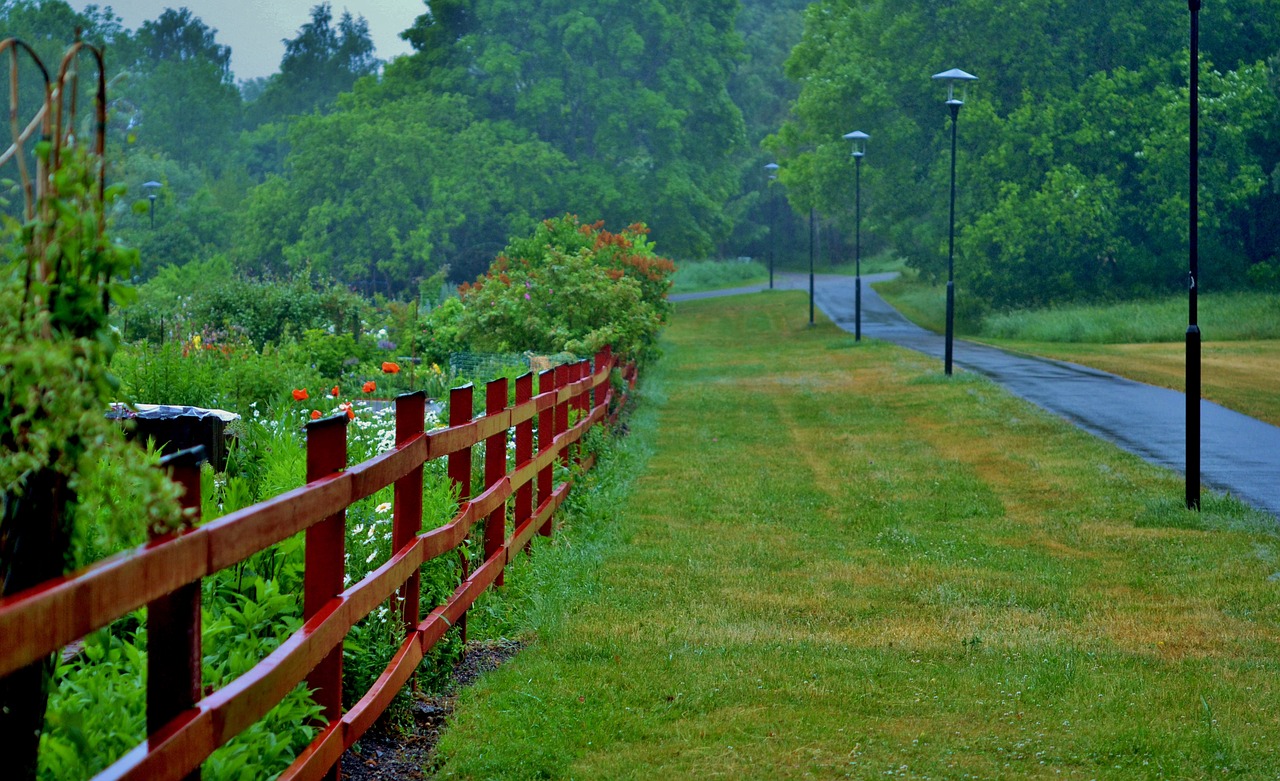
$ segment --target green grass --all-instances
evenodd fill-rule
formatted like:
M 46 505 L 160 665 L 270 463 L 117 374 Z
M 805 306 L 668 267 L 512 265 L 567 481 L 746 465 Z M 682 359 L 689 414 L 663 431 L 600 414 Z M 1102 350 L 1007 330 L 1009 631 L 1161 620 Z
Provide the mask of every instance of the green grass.
M 1055 342 L 1109 344 L 1123 344 L 1177 341 L 1185 334 L 1188 321 L 1188 303 L 1185 296 L 1093 306 L 1075 306 L 991 315 L 984 319 L 981 335 L 985 337 L 1035 342 Z M 1205 295 L 1200 298 L 1198 321 L 1205 336 L 1216 341 L 1241 341 L 1265 339 L 1280 339 L 1280 295 L 1254 292 L 1241 292 Z
M 1188 304 L 1186 296 L 1091 305 L 1074 305 L 988 314 L 978 323 L 964 320 L 965 304 L 963 288 L 957 290 L 957 332 L 969 337 L 1036 343 L 1125 344 L 1182 341 L 1188 325 Z M 1198 322 L 1206 340 L 1221 341 L 1280 340 L 1280 294 L 1256 292 L 1203 294 L 1199 300 Z M 877 292 L 909 319 L 931 330 L 942 331 L 945 320 L 945 286 L 927 284 L 908 274 L 898 279 L 876 285 Z
M 680 304 L 666 341 L 667 359 L 644 379 L 647 417 L 633 421 L 633 436 L 653 453 L 612 517 L 594 519 L 610 536 L 586 577 L 529 600 L 555 605 L 530 630 L 530 647 L 465 694 L 439 748 L 438 778 L 946 778 L 1273 779 L 1280 764 L 1280 610 L 1275 583 L 1280 557 L 1274 522 L 1227 499 L 1209 498 L 1201 515 L 1180 508 L 1182 480 L 1088 436 L 970 374 L 942 378 L 932 361 L 880 342 L 854 340 L 825 321 L 807 328 L 799 292 Z
M 768 266 L 759 261 L 715 260 L 705 261 L 690 261 L 678 263 L 673 279 L 672 293 L 686 293 L 746 286 L 768 284 Z
M 873 274 L 906 270 L 905 260 L 890 251 L 872 256 L 863 256 L 861 264 L 861 271 L 864 276 Z M 831 274 L 853 276 L 856 270 L 855 264 L 852 258 L 840 258 L 833 264 L 829 259 L 819 259 L 815 265 L 815 272 L 819 274 Z M 786 259 L 778 263 L 777 270 L 795 273 L 808 273 L 809 269 L 807 256 L 801 257 L 795 256 Z

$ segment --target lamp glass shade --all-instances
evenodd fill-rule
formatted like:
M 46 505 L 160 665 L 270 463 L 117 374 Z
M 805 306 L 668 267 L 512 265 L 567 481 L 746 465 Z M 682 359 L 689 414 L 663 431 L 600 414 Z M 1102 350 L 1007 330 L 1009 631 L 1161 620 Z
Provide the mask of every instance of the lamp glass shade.
M 857 157 L 861 157 L 865 155 L 866 143 L 871 136 L 861 131 L 854 131 L 843 135 L 844 139 L 852 142 L 853 146 L 852 156 Z
M 963 104 L 965 96 L 965 87 L 969 81 L 976 81 L 978 77 L 956 68 L 948 70 L 931 76 L 933 80 L 945 82 L 947 89 L 947 103 Z M 961 96 L 958 100 L 955 96 L 955 88 L 958 83 L 961 88 Z

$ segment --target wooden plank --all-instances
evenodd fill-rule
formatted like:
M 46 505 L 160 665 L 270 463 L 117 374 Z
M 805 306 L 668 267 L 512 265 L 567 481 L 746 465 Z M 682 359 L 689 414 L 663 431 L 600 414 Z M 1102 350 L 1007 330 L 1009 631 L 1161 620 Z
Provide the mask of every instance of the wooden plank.
M 330 724 L 320 732 L 287 769 L 277 777 L 277 781 L 319 781 L 327 777 L 340 760 L 344 751 L 346 726 L 344 720 Z
M 510 479 L 504 476 L 492 486 L 476 497 L 471 503 L 474 514 L 477 519 L 488 516 L 503 504 L 512 495 L 511 483 Z
M 427 450 L 426 435 L 419 431 L 416 436 L 409 437 L 394 449 L 351 467 L 346 472 L 351 476 L 352 484 L 351 493 L 353 502 L 366 498 L 414 471 L 419 470 L 426 460 Z
M 209 534 L 209 559 L 204 574 L 216 572 L 235 565 L 252 555 L 305 529 L 343 509 L 350 504 L 351 484 L 349 476 L 344 472 L 282 494 L 275 498 L 220 518 L 201 528 Z
M 210 535 L 205 527 L 188 533 L 163 538 L 96 564 L 76 574 L 55 579 L 0 600 L 0 637 L 4 637 L 4 652 L 0 656 L 0 676 L 44 657 L 132 611 L 208 574 L 207 564 Z
M 148 603 L 147 610 L 147 663 L 146 714 L 148 734 L 156 734 L 173 719 L 193 708 L 201 696 L 202 672 L 201 601 L 201 580 L 196 580 Z M 195 526 L 199 523 L 201 504 L 201 465 L 205 460 L 204 447 L 179 452 L 163 460 L 162 465 L 168 468 L 170 478 L 184 489 L 180 501 L 186 515 L 184 523 Z M 199 772 L 185 774 L 186 781 L 199 781 Z
M 402 642 L 400 647 L 371 687 L 343 718 L 347 726 L 344 735 L 345 748 L 349 748 L 361 738 L 391 704 L 398 693 L 410 679 L 425 656 L 416 637 L 411 632 Z
M 303 608 L 303 620 L 315 617 L 342 591 L 345 569 L 345 507 L 306 530 Z M 306 480 L 312 482 L 323 479 L 347 468 L 347 417 L 343 414 L 309 423 L 306 428 Z M 335 643 L 326 646 L 323 658 L 307 673 L 306 680 L 315 701 L 322 709 L 321 716 L 324 723 L 332 724 L 340 719 L 342 714 L 343 656 L 340 637 Z M 322 776 L 330 781 L 338 781 L 340 773 L 336 767 Z
M 94 777 L 92 781 L 156 781 L 160 779 L 178 779 L 198 771 L 201 764 L 218 746 L 214 738 L 215 728 L 213 712 L 204 706 L 198 706 L 164 730 L 135 747 Z
M 524 377 L 530 377 L 530 392 L 527 398 L 522 399 L 517 389 L 516 403 L 511 409 L 511 416 L 510 425 L 514 427 L 527 421 L 532 421 L 536 416 L 538 408 L 532 394 L 532 373 L 527 373 L 516 380 L 518 387 L 520 380 Z
M 538 467 L 535 460 L 527 460 L 519 464 L 510 474 L 510 481 L 516 496 L 514 514 L 517 519 L 528 515 L 528 510 L 532 505 L 532 483 L 537 477 Z M 527 503 L 522 499 L 521 491 L 528 489 L 528 496 Z M 532 449 L 532 441 L 529 441 L 529 448 Z M 532 440 L 532 431 L 529 436 Z
M 392 550 L 399 551 L 415 540 L 422 527 L 424 475 L 422 462 L 395 481 L 393 496 Z M 426 401 L 425 391 L 398 396 L 395 409 L 397 449 L 408 449 L 420 441 L 422 456 L 426 455 L 425 423 Z M 414 573 L 405 584 L 399 608 L 406 633 L 411 632 L 418 621 L 420 609 L 420 574 L 415 566 Z
M 505 484 L 507 495 L 511 493 L 511 482 L 506 476 L 508 432 L 511 415 L 506 406 L 510 388 L 508 379 L 504 377 L 490 381 L 486 387 L 486 431 L 490 433 L 485 442 L 484 469 L 484 479 L 486 486 L 486 494 L 501 483 Z M 484 558 L 488 560 L 501 550 L 506 536 L 506 503 L 504 498 L 485 513 L 486 518 L 483 543 Z M 504 583 L 503 573 L 499 573 L 496 582 L 499 587 Z M 496 426 L 498 422 L 504 423 L 501 427 Z M 476 504 L 485 504 L 482 500 Z
M 486 415 L 477 420 L 477 433 L 480 440 L 486 441 L 500 434 L 505 437 L 511 426 L 511 417 L 510 410 L 505 408 L 505 399 L 503 407 L 492 413 L 486 412 Z M 489 383 L 500 382 L 506 385 L 506 378 L 502 378 Z M 486 389 L 486 401 L 488 401 L 488 389 Z
M 447 458 L 447 471 L 459 503 L 471 498 L 472 491 L 472 452 L 471 445 L 477 440 L 469 436 L 466 445 L 450 449 Z M 474 407 L 474 390 L 472 385 L 451 389 L 449 407 L 449 427 L 474 426 L 472 422 Z M 467 634 L 465 616 L 460 621 L 460 631 L 462 642 L 466 644 Z M 463 579 L 467 576 L 469 564 L 464 554 L 461 558 Z M 474 520 L 468 520 L 465 524 L 468 532 Z M 475 509 L 468 506 L 467 511 Z M 471 518 L 477 517 L 472 513 Z

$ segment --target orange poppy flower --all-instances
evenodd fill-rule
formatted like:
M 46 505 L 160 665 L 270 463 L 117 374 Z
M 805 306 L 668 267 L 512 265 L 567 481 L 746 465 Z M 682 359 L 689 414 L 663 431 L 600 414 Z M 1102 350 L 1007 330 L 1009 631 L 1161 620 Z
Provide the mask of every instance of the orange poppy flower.
M 331 390 L 331 396 L 336 397 L 340 395 L 340 390 L 339 386 L 335 385 Z
M 308 399 L 309 395 L 306 389 L 294 389 L 292 392 L 293 399 L 296 401 L 303 401 Z
M 397 374 L 400 370 L 400 366 L 394 362 L 382 362 L 382 372 L 390 374 Z
M 373 381 L 368 381 L 363 384 L 362 389 L 364 393 L 373 393 L 376 389 L 376 383 Z
M 350 402 L 339 404 L 338 409 L 345 412 L 349 420 L 353 420 L 355 417 L 353 406 Z
M 311 413 L 311 419 L 314 420 L 321 418 L 321 412 L 318 410 L 313 410 Z

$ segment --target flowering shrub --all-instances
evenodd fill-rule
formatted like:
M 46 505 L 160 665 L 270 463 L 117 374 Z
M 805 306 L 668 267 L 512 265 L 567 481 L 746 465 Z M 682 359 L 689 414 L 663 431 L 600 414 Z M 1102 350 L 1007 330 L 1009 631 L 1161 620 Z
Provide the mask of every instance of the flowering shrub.
M 465 308 L 460 323 L 460 333 L 475 349 L 508 352 L 572 353 L 586 356 L 610 344 L 622 356 L 643 361 L 656 355 L 656 338 L 670 311 L 666 296 L 675 264 L 655 254 L 644 225 L 634 225 L 617 234 L 603 230 L 601 223 L 585 225 L 572 215 L 546 221 L 528 238 L 513 240 L 484 276 L 460 289 Z

